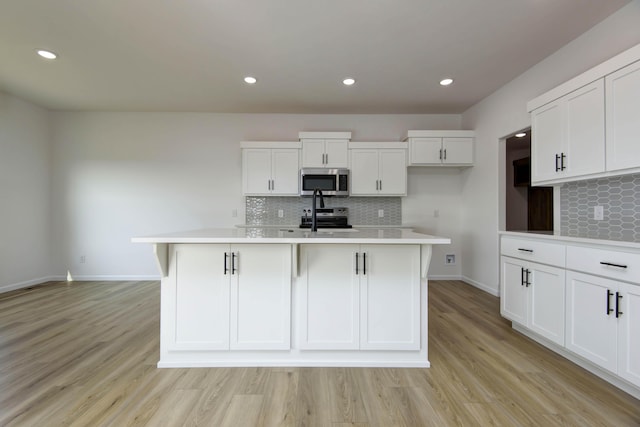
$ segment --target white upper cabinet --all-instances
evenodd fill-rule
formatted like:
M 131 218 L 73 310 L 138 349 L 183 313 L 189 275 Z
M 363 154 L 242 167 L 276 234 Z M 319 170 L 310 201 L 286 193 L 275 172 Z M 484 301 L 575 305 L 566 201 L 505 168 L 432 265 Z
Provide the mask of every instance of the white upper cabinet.
M 302 167 L 333 168 L 348 168 L 348 143 L 351 137 L 351 132 L 300 132 L 299 137 L 302 144 Z
M 640 172 L 640 145 L 635 131 L 640 120 L 640 44 L 622 53 L 532 100 L 526 106 L 531 115 L 532 124 L 531 169 L 531 180 L 533 185 L 548 185 L 572 181 Z
M 406 143 L 395 142 L 383 143 L 353 142 L 349 144 L 350 150 L 351 196 L 403 196 L 407 194 L 407 162 Z
M 285 143 L 265 142 L 242 142 L 242 151 L 243 195 L 268 195 L 295 196 L 299 195 L 299 161 L 300 151 L 298 142 Z M 268 148 L 266 147 L 290 146 L 293 148 Z
M 633 168 L 638 168 L 640 164 L 640 140 L 638 129 L 640 122 L 640 60 L 606 77 L 605 81 L 606 86 L 607 135 L 606 166 L 608 171 L 616 171 Z
M 552 181 L 563 181 L 573 177 L 604 172 L 605 168 L 604 156 L 605 142 L 604 81 L 600 79 L 532 112 L 532 166 L 531 177 L 533 183 L 548 183 Z
M 408 131 L 407 136 L 404 140 L 408 142 L 409 156 L 409 166 L 469 166 L 473 165 L 474 141 L 474 131 Z

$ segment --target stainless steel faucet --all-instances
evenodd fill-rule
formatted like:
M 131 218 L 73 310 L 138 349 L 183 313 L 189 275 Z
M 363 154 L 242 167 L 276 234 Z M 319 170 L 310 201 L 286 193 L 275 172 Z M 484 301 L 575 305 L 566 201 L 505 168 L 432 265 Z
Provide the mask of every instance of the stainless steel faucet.
M 312 201 L 312 216 L 311 231 L 313 232 L 317 232 L 317 220 L 316 203 L 316 199 L 318 195 L 320 198 L 320 208 L 324 208 L 325 207 L 324 203 L 323 194 L 321 190 L 317 188 L 313 190 Z

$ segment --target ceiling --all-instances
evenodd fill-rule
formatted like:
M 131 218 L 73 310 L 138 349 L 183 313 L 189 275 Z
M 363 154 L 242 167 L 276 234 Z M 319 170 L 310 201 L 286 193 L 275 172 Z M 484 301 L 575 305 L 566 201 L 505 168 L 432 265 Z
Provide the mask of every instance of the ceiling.
M 320 0 L 196 0 L 174 1 L 140 0 L 0 0 L 0 89 L 54 110 L 287 113 L 461 113 L 626 4 L 629 0 Z M 34 52 L 41 47 L 58 53 L 56 61 L 42 59 Z M 443 88 L 438 82 L 446 76 L 455 79 L 453 85 Z M 258 78 L 256 85 L 247 85 L 242 78 L 249 75 Z M 356 84 L 347 88 L 341 82 L 346 77 L 356 78 Z

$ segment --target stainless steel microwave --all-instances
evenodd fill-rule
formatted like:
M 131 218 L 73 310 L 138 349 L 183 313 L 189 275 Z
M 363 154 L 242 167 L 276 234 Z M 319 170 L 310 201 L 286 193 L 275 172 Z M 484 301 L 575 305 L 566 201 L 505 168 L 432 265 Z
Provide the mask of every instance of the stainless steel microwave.
M 340 168 L 302 168 L 300 172 L 300 196 L 312 196 L 315 189 L 320 189 L 324 196 L 349 196 L 349 170 Z

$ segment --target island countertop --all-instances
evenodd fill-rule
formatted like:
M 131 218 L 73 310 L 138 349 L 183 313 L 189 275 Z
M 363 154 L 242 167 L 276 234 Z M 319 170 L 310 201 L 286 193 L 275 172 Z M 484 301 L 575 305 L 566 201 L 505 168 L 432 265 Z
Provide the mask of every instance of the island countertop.
M 348 243 L 363 244 L 418 244 L 422 245 L 441 244 L 450 244 L 451 240 L 449 238 L 419 233 L 409 229 L 396 228 L 322 229 L 315 233 L 307 229 L 262 227 L 250 227 L 248 228 L 220 228 L 202 229 L 132 238 L 132 242 L 137 243 L 256 243 L 278 243 L 301 244 L 307 243 L 322 244 Z

